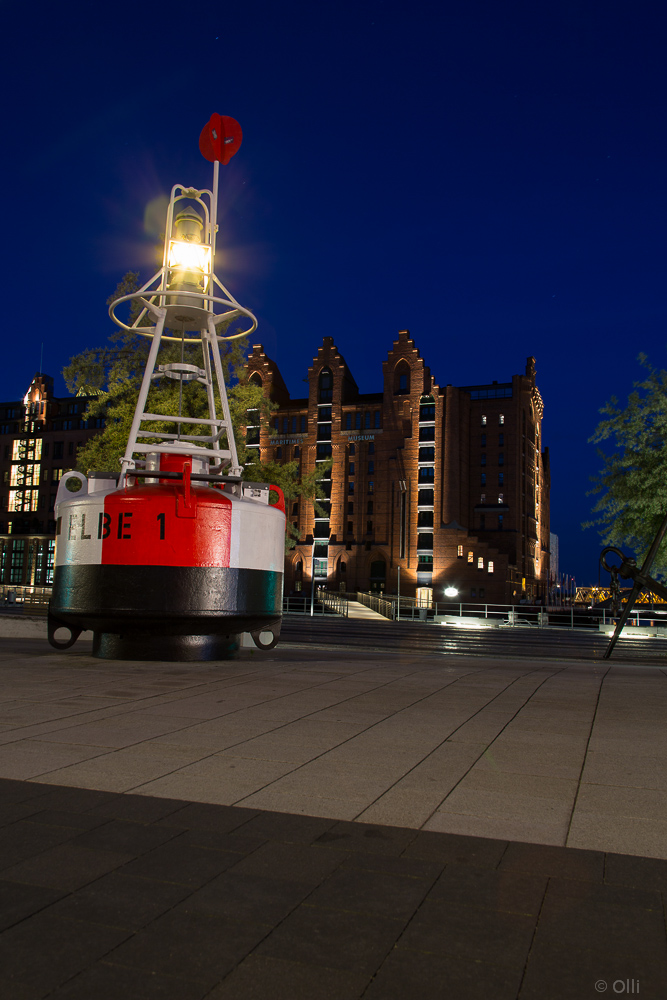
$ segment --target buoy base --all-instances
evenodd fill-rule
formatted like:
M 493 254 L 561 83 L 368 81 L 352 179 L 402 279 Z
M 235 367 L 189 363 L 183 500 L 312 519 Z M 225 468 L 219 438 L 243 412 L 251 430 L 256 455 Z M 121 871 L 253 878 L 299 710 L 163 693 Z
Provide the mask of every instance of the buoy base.
M 165 661 L 172 662 L 189 662 L 210 660 L 225 660 L 234 658 L 239 648 L 239 635 L 155 635 L 128 632 L 121 634 L 102 632 L 93 632 L 93 656 L 103 659 Z

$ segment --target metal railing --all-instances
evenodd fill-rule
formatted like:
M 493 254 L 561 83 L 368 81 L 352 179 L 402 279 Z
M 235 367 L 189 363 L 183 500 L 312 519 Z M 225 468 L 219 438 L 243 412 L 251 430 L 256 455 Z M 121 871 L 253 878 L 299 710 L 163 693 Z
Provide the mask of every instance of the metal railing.
M 0 590 L 0 608 L 7 610 L 15 609 L 16 611 L 29 610 L 37 611 L 46 609 L 51 596 L 52 588 L 48 586 L 35 586 L 1 585 Z
M 284 614 L 349 617 L 349 601 L 357 601 L 389 620 L 416 621 L 433 624 L 443 617 L 465 619 L 487 619 L 503 626 L 527 627 L 554 627 L 593 630 L 616 624 L 617 618 L 604 608 L 587 609 L 573 606 L 568 607 L 459 602 L 434 602 L 424 607 L 414 598 L 392 595 L 363 592 L 350 593 L 329 591 L 319 587 L 312 601 L 310 595 L 302 594 L 283 598 L 282 609 Z M 51 586 L 0 585 L 0 612 L 35 613 L 46 613 L 52 590 Z M 667 630 L 667 611 L 651 609 L 644 605 L 633 609 L 626 625 L 629 629 L 640 626 Z
M 347 594 L 342 592 L 331 592 L 319 587 L 317 594 L 319 602 L 331 613 L 346 617 L 348 616 L 349 604 L 349 599 Z
M 283 614 L 314 615 L 322 616 L 329 615 L 347 616 L 347 595 L 339 594 L 318 589 L 317 593 L 312 597 L 305 594 L 283 597 L 282 608 Z
M 348 601 L 352 600 L 362 604 L 389 620 L 437 622 L 445 617 L 450 618 L 484 620 L 508 627 L 554 627 L 572 629 L 598 630 L 600 626 L 614 625 L 617 620 L 606 608 L 563 607 L 540 605 L 515 605 L 445 601 L 423 605 L 416 599 L 401 596 L 363 592 L 341 595 L 319 590 L 320 600 L 325 593 L 331 598 L 344 596 Z M 633 609 L 627 627 L 651 626 L 667 628 L 667 613 L 643 608 Z
M 393 619 L 393 604 L 392 600 L 379 595 L 368 592 L 357 592 L 353 599 L 386 618 Z

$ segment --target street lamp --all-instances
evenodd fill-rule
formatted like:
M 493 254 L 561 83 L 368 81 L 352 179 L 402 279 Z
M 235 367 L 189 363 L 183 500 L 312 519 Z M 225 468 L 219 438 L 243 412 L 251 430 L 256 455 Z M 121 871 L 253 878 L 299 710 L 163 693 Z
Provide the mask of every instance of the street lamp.
M 459 595 L 458 589 L 450 585 L 450 586 L 446 587 L 444 591 L 445 596 L 449 598 L 454 598 Z

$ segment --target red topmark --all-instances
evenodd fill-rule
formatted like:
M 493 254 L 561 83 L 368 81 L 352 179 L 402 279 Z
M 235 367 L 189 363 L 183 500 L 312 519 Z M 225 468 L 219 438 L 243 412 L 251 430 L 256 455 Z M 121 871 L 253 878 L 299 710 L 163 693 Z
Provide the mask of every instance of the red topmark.
M 212 162 L 219 161 L 224 165 L 228 163 L 231 158 L 239 149 L 242 141 L 242 131 L 238 122 L 233 118 L 214 113 L 202 131 L 199 140 L 199 147 L 203 157 Z

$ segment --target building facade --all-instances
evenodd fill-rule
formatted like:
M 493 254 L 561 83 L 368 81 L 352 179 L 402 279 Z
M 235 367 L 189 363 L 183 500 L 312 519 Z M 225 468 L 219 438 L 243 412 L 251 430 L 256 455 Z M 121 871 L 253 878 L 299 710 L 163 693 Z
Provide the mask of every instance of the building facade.
M 47 586 L 52 583 L 55 542 L 54 504 L 58 485 L 63 473 L 75 467 L 77 449 L 103 426 L 103 420 L 87 421 L 83 417 L 89 401 L 87 396 L 54 397 L 52 376 L 37 372 L 23 399 L 0 404 L 0 584 L 14 586 Z
M 549 578 L 549 450 L 542 447 L 543 402 L 536 385 L 534 357 L 528 358 L 524 373 L 505 382 L 459 387 L 437 385 L 407 330 L 401 331 L 383 365 L 383 392 L 361 393 L 342 355 L 328 336 L 308 371 L 308 397 L 292 400 L 278 368 L 258 344 L 248 359 L 248 374 L 278 406 L 271 429 L 249 425 L 246 443 L 260 451 L 263 460 L 298 461 L 303 474 L 333 461 L 319 489 L 318 503 L 294 502 L 287 514 L 299 533 L 299 542 L 286 558 L 285 593 L 310 592 L 312 584 L 338 590 L 401 593 L 424 602 L 445 601 L 444 590 L 449 589 L 452 600 L 509 604 L 546 598 Z

